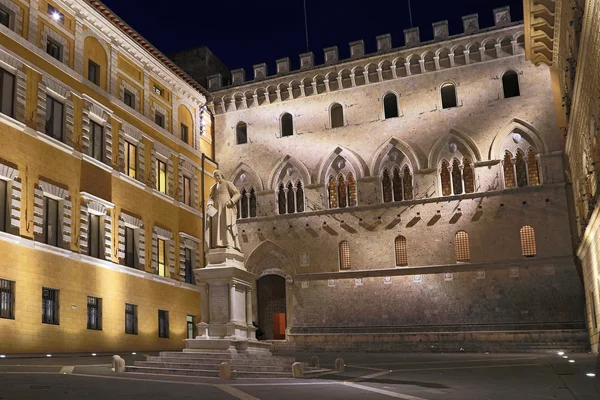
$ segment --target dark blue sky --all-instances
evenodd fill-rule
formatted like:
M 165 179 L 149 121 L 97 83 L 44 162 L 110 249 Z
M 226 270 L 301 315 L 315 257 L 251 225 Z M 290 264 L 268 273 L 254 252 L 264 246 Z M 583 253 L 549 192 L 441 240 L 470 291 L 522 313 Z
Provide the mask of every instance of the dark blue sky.
M 275 71 L 275 59 L 290 56 L 293 68 L 297 67 L 299 54 L 307 51 L 304 27 L 303 0 L 222 0 L 222 2 L 195 0 L 144 1 L 136 0 L 103 0 L 106 5 L 160 50 L 166 54 L 206 44 L 230 69 L 243 67 L 251 77 L 252 64 L 267 62 L 270 74 Z M 375 36 L 391 32 L 394 48 L 404 43 L 402 30 L 410 27 L 407 0 L 382 0 L 376 1 L 354 0 L 306 0 L 308 20 L 310 51 L 314 51 L 317 65 L 323 62 L 322 48 L 338 45 L 341 59 L 349 55 L 348 42 L 363 39 L 368 53 L 375 51 Z M 461 16 L 479 12 L 480 27 L 493 26 L 492 9 L 507 5 L 511 6 L 512 21 L 523 20 L 522 0 L 411 0 L 414 25 L 420 28 L 421 40 L 432 39 L 431 23 L 443 20 L 449 20 L 451 34 L 461 33 L 462 29 Z

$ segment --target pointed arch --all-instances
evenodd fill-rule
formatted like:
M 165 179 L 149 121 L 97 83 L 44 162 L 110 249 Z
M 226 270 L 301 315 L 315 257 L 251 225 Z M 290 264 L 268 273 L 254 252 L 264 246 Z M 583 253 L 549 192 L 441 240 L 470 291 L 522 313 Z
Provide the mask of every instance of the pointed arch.
M 229 176 L 231 177 L 230 181 L 237 185 L 238 183 L 243 184 L 246 182 L 251 182 L 251 183 L 257 191 L 263 191 L 264 187 L 259 175 L 253 168 L 246 164 L 242 162 L 240 162 L 233 171 L 233 173 Z M 246 175 L 245 180 L 243 175 Z
M 453 143 L 457 145 L 457 149 L 462 155 L 470 158 L 474 163 L 482 161 L 481 154 L 477 145 L 473 139 L 466 133 L 453 127 L 449 132 L 436 140 L 429 153 L 428 160 L 428 166 L 434 166 L 438 165 L 439 160 L 449 153 L 447 150 L 449 145 Z
M 410 166 L 413 170 L 418 170 L 424 168 L 423 163 L 421 162 L 417 153 L 412 147 L 405 142 L 397 138 L 393 137 L 383 142 L 376 151 L 371 161 L 371 170 L 374 174 L 378 174 L 390 153 L 393 149 L 397 149 L 401 153 L 408 159 Z
M 255 249 L 251 251 L 246 263 L 246 268 L 251 272 L 261 276 L 267 273 L 279 275 L 283 277 L 290 275 L 295 275 L 296 265 L 293 258 L 289 256 L 288 252 L 281 246 L 270 240 L 266 240 L 259 244 Z
M 299 175 L 305 186 L 312 184 L 312 181 L 310 173 L 306 166 L 298 159 L 289 155 L 286 155 L 278 161 L 272 170 L 268 180 L 267 189 L 276 190 L 277 186 L 280 181 L 288 180 L 283 178 L 286 173 L 287 167 L 290 167 L 295 169 Z
M 352 168 L 356 174 L 355 179 L 360 179 L 369 176 L 369 168 L 363 159 L 355 152 L 344 147 L 338 146 L 322 159 L 319 165 L 317 176 L 317 183 L 324 184 L 327 180 L 328 171 L 334 161 L 340 157 L 344 159 L 351 164 Z
M 533 145 L 538 153 L 545 153 L 548 151 L 548 147 L 536 128 L 532 125 L 518 118 L 514 118 L 498 131 L 492 142 L 488 155 L 488 160 L 499 160 L 503 159 L 505 150 L 504 146 L 505 142 L 513 133 L 517 133 L 520 135 L 532 145 Z

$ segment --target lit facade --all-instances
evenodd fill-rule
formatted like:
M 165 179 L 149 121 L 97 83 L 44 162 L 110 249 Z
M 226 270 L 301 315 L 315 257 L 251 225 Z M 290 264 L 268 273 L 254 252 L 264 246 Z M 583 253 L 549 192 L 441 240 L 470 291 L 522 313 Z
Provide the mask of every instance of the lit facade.
M 223 87 L 219 75 L 207 78 L 214 98 L 216 153 L 220 168 L 242 193 L 238 225 L 249 270 L 257 274 L 258 324 L 268 338 L 287 338 L 279 347 L 321 350 L 487 350 L 520 351 L 560 347 L 582 350 L 588 346 L 583 311 L 584 297 L 570 242 L 568 204 L 560 132 L 557 126 L 549 68 L 534 66 L 525 60 L 523 24 L 511 22 L 508 8 L 494 10 L 495 27 L 479 30 L 477 15 L 463 17 L 464 34 L 449 37 L 447 22 L 433 24 L 434 41 L 421 44 L 418 29 L 405 30 L 405 47 L 393 48 L 390 35 L 377 36 L 377 52 L 366 55 L 363 41 L 350 43 L 350 59 L 339 61 L 337 47 L 324 49 L 325 65 L 314 65 L 313 53 L 300 54 L 300 71 L 290 71 L 289 59 L 277 60 L 277 74 L 268 75 L 266 64 L 254 65 L 254 79 L 247 81 L 243 70 L 232 70 L 232 85 Z
M 0 123 L 0 337 L 0 353 L 59 352 L 87 352 L 179 349 L 200 315 L 200 292 L 194 281 L 192 269 L 202 267 L 202 195 L 211 184 L 214 167 L 211 115 L 206 106 L 208 93 L 97 1 L 0 0 L 0 85 L 2 89 Z
M 599 300 L 600 274 L 600 249 L 598 245 L 600 230 L 598 181 L 600 169 L 600 71 L 597 66 L 600 61 L 600 0 L 557 0 L 547 1 L 525 0 L 524 4 L 525 16 L 527 59 L 537 65 L 549 66 L 553 77 L 553 89 L 558 121 L 565 146 L 569 183 L 572 200 L 570 207 L 574 244 L 584 283 L 586 299 L 586 318 L 592 350 L 597 353 L 600 339 L 600 304 Z

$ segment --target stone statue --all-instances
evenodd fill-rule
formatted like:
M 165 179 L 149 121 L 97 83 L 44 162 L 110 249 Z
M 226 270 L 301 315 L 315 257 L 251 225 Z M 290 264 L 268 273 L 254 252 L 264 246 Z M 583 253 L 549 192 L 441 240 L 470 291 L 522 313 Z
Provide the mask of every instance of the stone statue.
M 213 174 L 217 182 L 211 187 L 206 209 L 207 219 L 207 233 L 206 231 L 207 244 L 206 249 L 225 248 L 233 248 L 241 251 L 236 223 L 237 213 L 237 203 L 241 196 L 239 192 L 232 182 L 225 180 L 221 171 L 215 170 Z

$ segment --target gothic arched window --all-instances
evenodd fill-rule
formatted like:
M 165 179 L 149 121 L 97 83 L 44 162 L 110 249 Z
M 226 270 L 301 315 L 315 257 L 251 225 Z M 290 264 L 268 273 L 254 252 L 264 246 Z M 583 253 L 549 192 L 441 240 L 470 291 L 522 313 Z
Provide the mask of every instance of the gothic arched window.
M 402 178 L 400 175 L 400 171 L 398 167 L 395 167 L 393 173 L 393 180 L 392 178 L 393 187 L 394 201 L 402 201 L 403 199 L 403 191 L 402 184 L 403 186 Z
M 393 197 L 392 196 L 392 183 L 390 179 L 389 172 L 387 169 L 384 169 L 382 175 L 382 182 L 383 198 L 383 202 L 385 203 L 392 202 Z
M 340 270 L 346 270 L 351 268 L 350 257 L 350 247 L 348 242 L 346 241 L 342 241 L 339 245 L 339 256 Z
M 448 196 L 452 194 L 451 178 L 450 173 L 450 168 L 448 162 L 444 159 L 441 164 L 440 172 L 440 176 L 442 189 L 442 196 Z
M 458 231 L 455 236 L 455 244 L 456 262 L 466 262 L 470 261 L 470 247 L 468 234 L 464 231 Z
M 330 110 L 330 114 L 331 128 L 335 128 L 344 126 L 344 111 L 342 106 L 338 103 L 334 103 L 331 107 Z
M 257 205 L 257 201 L 255 192 L 254 188 L 251 188 L 250 193 L 250 202 L 249 200 L 250 205 L 250 209 L 249 216 L 252 217 L 256 217 Z
M 465 157 L 463 160 L 463 169 L 462 173 L 463 177 L 465 193 L 472 193 L 475 191 L 474 176 L 473 167 L 469 158 Z
M 295 213 L 295 193 L 293 183 L 289 182 L 286 189 L 287 193 L 286 192 L 287 200 L 287 213 Z
M 296 186 L 296 204 L 297 212 L 304 212 L 304 194 L 302 182 L 298 182 Z
M 246 189 L 242 189 L 241 194 L 240 202 L 241 204 L 241 218 L 248 218 L 248 193 Z
M 454 158 L 452 162 L 452 172 L 451 170 L 452 182 L 453 194 L 455 195 L 463 193 L 462 180 L 461 168 L 460 163 L 458 159 Z
M 278 188 L 277 198 L 278 200 L 278 206 L 279 214 L 282 215 L 286 214 L 286 202 L 285 189 L 283 183 L 281 183 Z
M 328 183 L 329 206 L 329 208 L 333 209 L 338 207 L 338 203 L 337 190 L 335 178 L 332 176 L 330 176 Z
M 337 190 L 338 194 L 339 206 L 340 208 L 344 208 L 347 207 L 347 187 L 344 176 L 341 173 L 338 178 L 338 185 Z
M 403 236 L 398 236 L 395 240 L 395 250 L 396 266 L 408 266 L 407 255 L 407 251 L 406 238 Z
M 527 159 L 528 173 L 528 177 L 529 185 L 534 186 L 539 185 L 540 182 L 538 165 L 536 153 L 531 149 L 527 153 L 528 161 Z
M 503 162 L 503 166 L 504 178 L 505 188 L 515 188 L 515 176 L 514 165 L 512 161 L 512 155 L 506 150 Z
M 350 207 L 353 207 L 357 205 L 357 191 L 356 182 L 352 173 L 348 173 L 348 195 L 349 203 L 348 203 Z
M 537 255 L 536 242 L 535 237 L 535 233 L 534 229 L 530 226 L 526 225 L 520 229 L 520 239 L 521 243 L 522 255 L 526 257 L 532 257 Z
M 516 171 L 517 185 L 519 187 L 523 187 L 527 186 L 527 178 L 528 180 L 526 163 L 524 159 L 524 154 L 519 148 L 516 155 L 515 167 Z
M 413 190 L 412 175 L 410 170 L 408 166 L 405 166 L 404 169 L 403 180 L 404 200 L 412 200 L 413 198 Z

